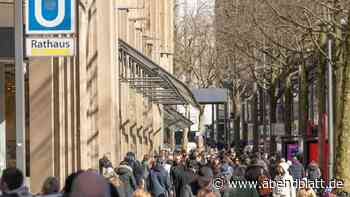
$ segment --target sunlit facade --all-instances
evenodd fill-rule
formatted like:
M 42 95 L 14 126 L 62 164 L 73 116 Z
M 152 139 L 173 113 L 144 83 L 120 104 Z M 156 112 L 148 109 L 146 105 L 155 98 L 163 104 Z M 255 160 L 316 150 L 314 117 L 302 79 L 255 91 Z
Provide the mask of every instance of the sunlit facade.
M 39 192 L 44 179 L 49 176 L 55 176 L 59 178 L 62 184 L 66 176 L 78 169 L 98 168 L 98 159 L 105 155 L 109 157 L 114 165 L 118 165 L 128 151 L 133 150 L 140 159 L 143 154 L 157 152 L 162 141 L 162 123 L 161 106 L 147 101 L 142 95 L 131 89 L 129 84 L 120 81 L 118 40 L 121 39 L 171 73 L 173 68 L 174 28 L 174 0 L 80 0 L 78 4 L 77 31 L 77 56 L 73 58 L 32 58 L 26 59 L 26 99 L 27 113 L 26 117 L 27 149 L 27 173 L 32 192 Z M 1 120 L 0 135 L 1 143 L 0 153 L 1 167 L 15 165 L 15 144 L 14 65 L 13 58 L 0 58 L 0 116 Z M 1 0 L 0 5 L 0 27 L 13 27 L 13 2 Z

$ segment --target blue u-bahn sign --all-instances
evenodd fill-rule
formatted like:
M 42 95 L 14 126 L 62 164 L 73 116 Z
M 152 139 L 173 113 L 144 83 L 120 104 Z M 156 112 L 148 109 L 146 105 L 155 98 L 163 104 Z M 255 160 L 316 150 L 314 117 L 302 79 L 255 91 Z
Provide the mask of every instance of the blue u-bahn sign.
M 26 11 L 27 9 L 26 22 L 26 34 L 60 34 L 75 33 L 75 0 L 27 0 L 27 4 Z

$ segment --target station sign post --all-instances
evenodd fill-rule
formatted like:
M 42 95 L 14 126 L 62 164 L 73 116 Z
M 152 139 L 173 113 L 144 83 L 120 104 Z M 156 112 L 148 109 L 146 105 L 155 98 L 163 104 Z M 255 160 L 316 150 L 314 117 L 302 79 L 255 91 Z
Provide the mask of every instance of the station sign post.
M 75 56 L 75 41 L 74 36 L 76 24 L 75 18 L 75 0 L 28 0 L 26 7 L 26 36 L 27 34 L 26 43 L 26 53 L 27 57 L 37 56 L 41 56 L 45 57 L 50 56 L 54 57 L 67 56 Z

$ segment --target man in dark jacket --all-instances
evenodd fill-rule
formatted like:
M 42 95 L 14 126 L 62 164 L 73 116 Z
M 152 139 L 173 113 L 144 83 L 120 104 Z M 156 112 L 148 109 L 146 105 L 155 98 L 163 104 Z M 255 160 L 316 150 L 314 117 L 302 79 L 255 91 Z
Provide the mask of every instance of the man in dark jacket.
M 293 180 L 301 180 L 304 176 L 305 174 L 303 165 L 302 165 L 296 157 L 295 156 L 292 160 L 292 165 L 289 167 L 289 171 L 291 175 L 293 178 Z
M 179 196 L 180 195 L 183 183 L 183 178 L 185 175 L 185 167 L 182 162 L 182 157 L 181 153 L 176 153 L 174 157 L 174 166 L 171 167 L 170 174 L 171 181 L 173 188 L 173 189 L 175 196 Z
M 30 197 L 32 196 L 29 192 L 27 187 L 24 184 L 24 177 L 22 173 L 19 169 L 13 168 L 8 168 L 3 171 L 3 172 L 0 183 L 0 189 L 3 193 L 0 197 Z
M 265 163 L 262 160 L 256 159 L 254 160 L 253 160 L 251 165 L 248 166 L 245 172 L 245 179 L 248 181 L 254 181 L 259 183 L 259 185 L 263 184 L 264 182 L 269 180 L 270 178 L 268 170 L 265 168 L 267 168 Z M 267 196 L 271 195 L 269 193 L 271 192 L 269 188 L 265 188 L 257 186 L 259 187 L 255 188 L 257 189 L 261 197 L 262 196 Z M 266 192 L 265 189 L 268 189 Z
M 245 174 L 245 179 L 249 181 L 258 181 L 260 175 L 263 174 L 269 177 L 269 173 L 267 169 L 266 165 L 263 161 L 254 159 L 256 160 L 252 161 L 252 164 L 247 167 Z
M 165 197 L 169 196 L 171 191 L 171 187 L 170 178 L 164 167 L 165 161 L 160 157 L 158 157 L 155 165 L 151 170 L 149 175 L 148 186 L 149 192 L 155 197 Z
M 224 192 L 223 197 L 231 197 L 235 196 L 240 197 L 259 197 L 259 194 L 256 188 L 247 186 L 249 187 L 231 187 L 227 188 Z M 237 167 L 233 175 L 233 178 L 230 180 L 233 182 L 237 182 L 235 183 L 247 181 L 244 179 L 244 175 L 245 171 L 244 167 L 238 166 L 240 167 Z
M 133 173 L 133 169 L 130 167 L 126 161 L 123 161 L 119 167 L 119 168 L 116 169 L 116 173 L 120 176 L 119 177 L 123 184 L 123 190 L 125 193 L 126 194 L 122 196 L 128 197 L 131 197 L 133 193 L 137 188 L 137 184 Z

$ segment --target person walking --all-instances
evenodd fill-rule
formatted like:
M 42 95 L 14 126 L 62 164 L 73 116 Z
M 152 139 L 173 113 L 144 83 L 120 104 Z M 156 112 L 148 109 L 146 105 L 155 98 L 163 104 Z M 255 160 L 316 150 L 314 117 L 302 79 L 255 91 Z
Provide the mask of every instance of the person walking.
M 178 152 L 174 154 L 174 165 L 171 167 L 170 174 L 172 186 L 173 187 L 172 189 L 176 197 L 180 196 L 181 191 L 185 174 L 185 167 L 182 161 L 182 154 L 179 152 Z
M 313 180 L 320 179 L 321 177 L 321 171 L 318 165 L 315 161 L 311 161 L 309 165 L 307 167 L 306 172 L 306 176 L 308 179 L 309 180 Z
M 42 188 L 42 195 L 52 195 L 56 194 L 60 196 L 61 195 L 60 190 L 60 185 L 59 180 L 55 177 L 48 177 L 44 182 Z
M 293 157 L 292 161 L 292 165 L 290 165 L 289 170 L 290 173 L 293 178 L 293 180 L 300 180 L 305 176 L 305 172 L 304 167 L 299 160 L 295 157 Z
M 71 196 L 72 186 L 74 181 L 78 176 L 80 174 L 84 172 L 85 171 L 80 170 L 79 171 L 71 173 L 65 180 L 65 184 L 62 191 L 63 195 L 63 197 L 69 197 Z
M 195 184 L 194 183 L 196 180 L 196 175 L 194 171 L 192 165 L 191 167 L 190 162 L 188 162 L 181 178 L 182 178 L 182 183 L 180 187 L 181 188 L 180 191 L 177 196 L 182 197 L 194 197 L 193 189 Z M 195 190 L 197 190 L 196 188 Z
M 215 185 L 212 183 L 219 180 L 220 182 L 221 177 L 218 175 L 215 179 L 215 176 L 212 168 L 205 166 L 199 170 L 195 183 L 194 181 L 193 184 L 194 186 L 195 184 L 198 188 L 196 192 L 192 192 L 197 196 L 202 196 L 203 193 L 209 193 L 206 191 L 210 191 L 210 193 L 215 194 L 216 197 L 221 197 L 220 188 L 215 188 Z M 214 166 L 215 168 L 215 163 Z
M 307 183 L 307 179 L 305 178 L 303 179 L 302 179 L 301 183 L 301 187 L 299 189 L 297 193 L 297 197 L 316 197 L 316 193 L 315 192 Z
M 259 197 L 259 194 L 256 188 L 247 186 L 248 187 L 231 187 L 225 190 L 223 196 L 224 197 L 236 197 L 234 196 L 241 197 Z M 237 182 L 242 182 L 246 181 L 244 177 L 245 170 L 244 167 L 239 166 L 236 169 L 231 180 L 232 183 Z
M 110 160 L 108 159 L 107 155 L 105 155 L 100 159 L 99 160 L 99 173 L 102 175 L 104 175 L 105 172 L 104 169 L 108 170 L 106 169 L 112 168 L 112 164 Z
M 127 161 L 123 161 L 119 167 L 115 170 L 119 177 L 122 183 L 122 189 L 124 192 L 124 196 L 127 197 L 131 197 L 133 193 L 137 188 L 137 184 L 135 179 L 132 167 L 129 166 Z
M 164 167 L 165 162 L 162 157 L 157 157 L 155 165 L 154 165 L 150 171 L 148 183 L 147 189 L 148 188 L 150 193 L 155 197 L 167 197 L 171 194 L 171 189 L 170 178 Z
M 24 183 L 24 178 L 23 174 L 19 169 L 10 167 L 4 170 L 0 181 L 0 189 L 2 193 L 0 197 L 32 197 L 32 195 L 27 188 Z
M 82 173 L 77 176 L 73 183 L 72 191 L 71 193 L 71 197 L 111 197 L 111 195 L 110 186 L 105 178 L 97 173 L 91 171 L 87 171 Z
M 151 197 L 151 194 L 141 189 L 139 189 L 134 192 L 132 197 Z
M 321 179 L 322 175 L 321 171 L 318 165 L 315 161 L 311 161 L 307 167 L 306 172 L 306 178 L 311 181 L 313 181 Z M 316 194 L 320 194 L 321 193 L 321 189 L 319 188 L 315 188 L 315 190 Z
M 282 162 L 277 166 L 277 170 L 276 171 L 277 175 L 275 178 L 276 183 L 284 183 L 282 184 L 276 184 L 273 188 L 272 196 L 275 197 L 296 197 L 296 193 L 295 189 L 293 185 L 293 177 L 290 175 L 288 170 L 289 166 L 286 162 Z

